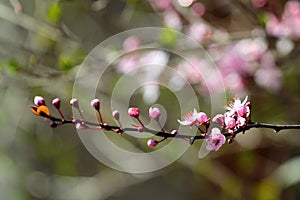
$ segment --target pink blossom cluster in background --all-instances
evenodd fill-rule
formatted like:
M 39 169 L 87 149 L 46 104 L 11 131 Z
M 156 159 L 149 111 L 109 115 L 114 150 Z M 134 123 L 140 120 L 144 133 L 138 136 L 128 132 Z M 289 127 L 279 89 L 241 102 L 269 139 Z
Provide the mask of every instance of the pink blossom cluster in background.
M 293 40 L 300 38 L 300 3 L 297 1 L 287 1 L 283 11 L 280 15 L 273 13 L 271 9 L 267 9 L 273 3 L 267 0 L 252 0 L 253 9 L 258 12 L 262 12 L 268 16 L 265 20 L 266 27 L 257 25 L 242 34 L 233 32 L 225 28 L 212 25 L 204 18 L 209 11 L 203 3 L 197 2 L 192 0 L 188 1 L 178 0 L 170 1 L 148 0 L 155 12 L 159 13 L 162 18 L 163 26 L 182 32 L 195 41 L 199 42 L 208 53 L 215 65 L 203 58 L 200 51 L 193 51 L 180 60 L 174 62 L 168 52 L 159 51 L 159 55 L 151 51 L 139 53 L 138 50 L 143 44 L 142 38 L 131 36 L 124 41 L 123 50 L 130 53 L 121 58 L 117 65 L 118 72 L 126 73 L 134 69 L 138 66 L 145 64 L 145 60 L 161 60 L 155 63 L 166 66 L 171 63 L 175 70 L 183 79 L 175 77 L 169 81 L 180 89 L 186 84 L 186 80 L 191 84 L 201 86 L 205 94 L 213 92 L 218 92 L 223 84 L 226 90 L 232 93 L 242 95 L 248 92 L 249 87 L 254 83 L 259 87 L 274 93 L 279 92 L 282 86 L 283 78 L 282 71 L 276 61 L 283 56 L 287 56 L 295 47 Z M 275 48 L 270 43 L 270 36 L 279 37 L 275 42 Z M 155 92 L 148 96 L 157 96 L 160 90 L 156 88 Z M 154 80 L 158 80 L 162 73 L 156 73 Z M 217 77 L 221 75 L 221 79 Z
M 277 17 L 276 15 L 272 13 L 268 13 L 268 17 L 266 23 L 266 30 L 268 34 L 278 37 L 285 37 L 299 39 L 300 37 L 300 3 L 297 1 L 288 1 L 285 5 L 284 10 L 281 17 Z

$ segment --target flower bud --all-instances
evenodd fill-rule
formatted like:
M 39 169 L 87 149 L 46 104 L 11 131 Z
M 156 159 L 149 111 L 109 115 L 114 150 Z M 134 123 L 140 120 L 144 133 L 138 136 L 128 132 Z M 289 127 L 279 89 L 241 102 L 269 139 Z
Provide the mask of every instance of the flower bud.
M 171 133 L 172 135 L 176 135 L 178 132 L 178 130 L 172 130 Z
M 114 119 L 118 121 L 120 118 L 120 114 L 118 110 L 114 110 L 112 113 L 112 114 L 114 118 Z
M 138 118 L 140 113 L 139 109 L 135 107 L 132 107 L 128 109 L 128 114 L 132 117 Z
M 45 101 L 43 97 L 39 96 L 35 96 L 34 99 L 34 104 L 37 106 L 45 105 Z
M 74 106 L 75 108 L 79 108 L 79 104 L 77 99 L 75 98 L 74 98 L 70 100 L 70 105 Z
M 147 145 L 150 147 L 155 147 L 158 143 L 158 141 L 152 138 L 147 141 Z
M 93 99 L 91 102 L 91 106 L 95 108 L 96 110 L 100 110 L 100 100 L 98 99 Z
M 160 108 L 153 107 L 155 108 L 150 107 L 149 110 L 149 114 L 150 118 L 155 119 L 153 120 L 158 120 L 161 114 L 160 110 L 158 109 Z
M 59 98 L 55 98 L 54 100 L 53 98 L 52 104 L 56 109 L 60 109 L 60 102 L 61 102 Z

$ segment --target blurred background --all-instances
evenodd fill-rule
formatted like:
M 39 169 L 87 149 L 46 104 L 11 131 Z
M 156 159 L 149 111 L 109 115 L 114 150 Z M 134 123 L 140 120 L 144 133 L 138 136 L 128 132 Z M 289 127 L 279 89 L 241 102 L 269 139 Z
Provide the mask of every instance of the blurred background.
M 271 130 L 257 129 L 238 135 L 234 143 L 225 145 L 217 152 L 212 152 L 201 160 L 198 155 L 202 141 L 197 141 L 175 162 L 165 168 L 151 173 L 133 174 L 118 171 L 105 166 L 90 154 L 82 143 L 75 128 L 71 124 L 52 129 L 47 121 L 32 114 L 29 108 L 36 94 L 45 97 L 47 105 L 51 105 L 51 100 L 57 97 L 61 98 L 63 112 L 69 119 L 73 114 L 68 102 L 72 98 L 74 81 L 81 64 L 92 49 L 107 38 L 126 30 L 143 27 L 161 27 L 166 28 L 154 45 L 171 50 L 167 54 L 161 51 L 135 51 L 141 46 L 149 44 L 135 35 L 129 36 L 122 41 L 122 46 L 116 47 L 112 46 L 109 53 L 114 54 L 117 48 L 127 52 L 114 61 L 106 72 L 105 85 L 97 87 L 97 98 L 108 100 L 118 79 L 124 74 L 133 70 L 146 59 L 157 60 L 158 64 L 170 66 L 189 82 L 197 95 L 201 110 L 210 113 L 211 104 L 209 96 L 225 87 L 228 100 L 235 96 L 245 97 L 247 94 L 253 106 L 252 115 L 253 121 L 279 124 L 299 124 L 300 96 L 299 42 L 300 36 L 300 3 L 296 1 L 272 0 L 151 0 L 144 1 L 132 0 L 94 0 L 1 0 L 0 5 L 0 139 L 0 191 L 1 199 L 86 199 L 90 200 L 103 199 L 255 199 L 263 200 L 282 199 L 300 199 L 300 137 L 299 130 L 284 130 L 276 134 Z M 149 105 L 159 104 L 165 107 L 168 116 L 164 127 L 168 130 L 178 127 L 177 119 L 182 118 L 178 104 L 170 89 L 161 87 L 152 87 L 135 91 L 130 101 L 130 105 L 139 106 L 146 119 Z M 203 48 L 185 49 L 185 56 L 189 62 L 184 62 L 170 52 L 179 48 L 178 35 L 168 30 L 175 30 L 184 34 L 200 44 Z M 155 74 L 155 80 L 166 79 L 179 91 L 185 89 L 186 81 L 172 80 L 172 74 L 167 75 L 162 71 Z M 123 137 L 143 151 L 156 151 L 147 147 L 144 139 L 140 140 L 129 136 Z M 207 52 L 218 68 L 213 70 L 210 64 L 202 61 L 203 49 Z M 105 111 L 105 105 L 102 113 L 109 123 L 114 123 L 109 110 Z M 145 77 L 146 71 L 137 70 L 132 76 Z M 194 70 L 193 66 L 197 66 L 205 76 Z M 79 96 L 80 101 L 90 101 L 83 96 Z M 216 73 L 222 77 L 221 83 L 216 77 Z M 87 114 L 86 118 L 93 119 L 94 115 Z M 53 108 L 49 109 L 58 116 Z M 112 140 L 119 142 L 113 135 Z

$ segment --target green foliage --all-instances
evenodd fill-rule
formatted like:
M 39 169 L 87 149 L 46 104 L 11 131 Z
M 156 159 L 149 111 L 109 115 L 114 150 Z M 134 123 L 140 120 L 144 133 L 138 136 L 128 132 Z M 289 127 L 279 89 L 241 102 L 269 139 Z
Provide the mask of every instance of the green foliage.
M 61 18 L 62 12 L 61 5 L 57 2 L 55 2 L 51 4 L 48 10 L 48 20 L 54 24 L 58 22 Z
M 177 34 L 174 30 L 166 28 L 167 29 L 164 29 L 161 35 L 161 43 L 166 46 L 168 47 L 172 47 L 176 45 L 178 37 Z

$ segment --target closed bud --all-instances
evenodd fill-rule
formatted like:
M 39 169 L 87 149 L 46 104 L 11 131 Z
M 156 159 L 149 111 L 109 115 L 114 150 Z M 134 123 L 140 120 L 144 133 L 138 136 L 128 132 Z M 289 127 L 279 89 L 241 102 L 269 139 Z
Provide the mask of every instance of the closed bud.
M 128 109 L 128 114 L 132 117 L 138 118 L 140 113 L 139 109 L 135 107 L 132 107 Z
M 158 143 L 158 141 L 152 138 L 147 141 L 147 145 L 150 147 L 155 147 Z
M 43 97 L 39 96 L 35 96 L 34 99 L 34 104 L 37 106 L 45 105 L 45 101 Z
M 61 102 L 59 98 L 55 98 L 52 102 L 52 104 L 55 108 L 60 109 L 60 102 Z
M 70 100 L 70 105 L 74 106 L 75 108 L 79 108 L 79 104 L 77 99 L 75 98 L 74 98 Z
M 100 100 L 98 99 L 93 99 L 91 102 L 91 106 L 95 108 L 96 110 L 100 110 Z
M 114 118 L 114 119 L 118 121 L 120 118 L 120 114 L 118 110 L 116 110 L 112 112 L 112 114 Z

